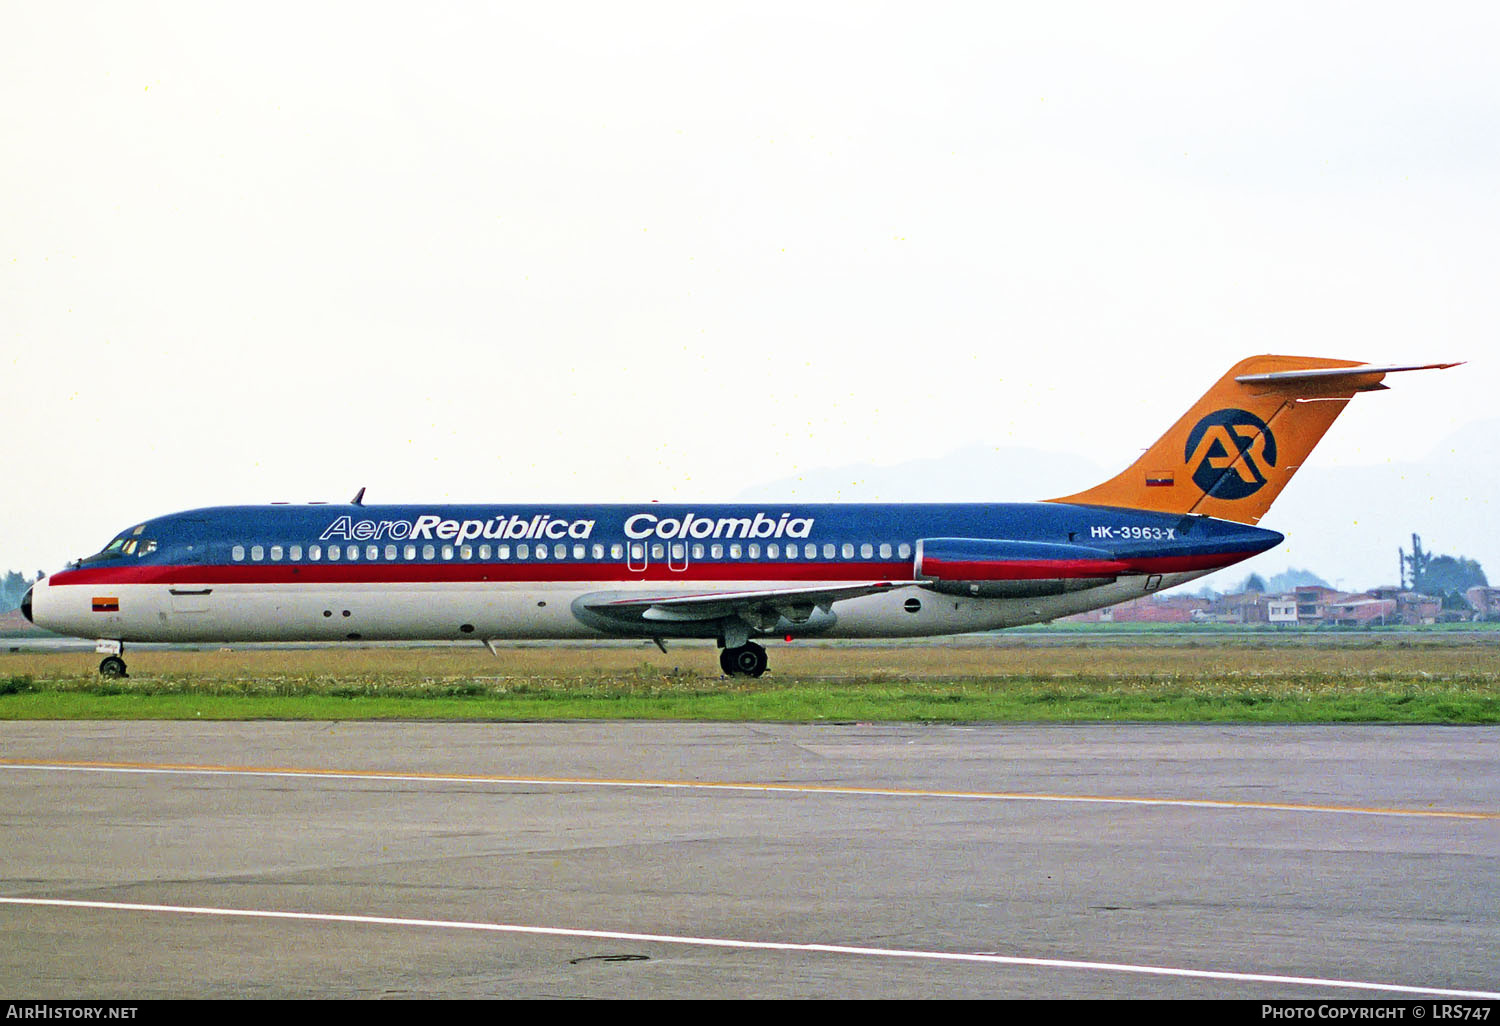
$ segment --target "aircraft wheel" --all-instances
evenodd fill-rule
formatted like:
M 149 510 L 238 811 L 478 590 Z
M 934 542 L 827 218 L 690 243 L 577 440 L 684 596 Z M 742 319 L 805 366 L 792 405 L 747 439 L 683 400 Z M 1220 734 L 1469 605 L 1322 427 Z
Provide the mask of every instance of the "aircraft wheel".
M 99 667 L 99 674 L 106 678 L 123 678 L 127 676 L 127 669 L 124 660 L 117 656 L 109 656 L 102 660 Z
M 721 668 L 730 676 L 739 676 L 760 677 L 766 670 L 768 661 L 764 648 L 753 642 L 745 645 L 726 649 L 720 655 Z

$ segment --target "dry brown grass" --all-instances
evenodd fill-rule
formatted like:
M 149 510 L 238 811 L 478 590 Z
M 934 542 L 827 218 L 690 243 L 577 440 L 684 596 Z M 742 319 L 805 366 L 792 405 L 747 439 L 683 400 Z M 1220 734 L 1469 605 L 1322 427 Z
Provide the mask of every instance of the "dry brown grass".
M 1246 639 L 1162 642 L 1131 639 L 992 638 L 882 645 L 810 643 L 768 644 L 772 676 L 784 678 L 961 680 L 1018 677 L 1278 677 L 1308 675 L 1359 678 L 1375 675 L 1500 677 L 1500 638 L 1437 635 L 1418 639 L 1397 635 L 1352 641 L 1342 638 Z M 142 650 L 126 652 L 132 676 L 192 676 L 221 680 L 287 677 L 430 680 L 435 679 L 531 678 L 588 680 L 663 671 L 718 677 L 717 651 L 707 643 L 672 644 L 665 656 L 651 645 L 518 645 L 502 648 L 497 659 L 480 646 L 350 647 L 296 649 Z M 45 681 L 94 675 L 99 656 L 83 651 L 56 653 L 0 653 L 0 678 L 24 675 Z

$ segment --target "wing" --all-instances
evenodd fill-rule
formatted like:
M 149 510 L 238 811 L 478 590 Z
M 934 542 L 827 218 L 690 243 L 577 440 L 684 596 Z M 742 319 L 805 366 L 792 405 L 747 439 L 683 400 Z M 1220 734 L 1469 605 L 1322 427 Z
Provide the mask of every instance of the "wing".
M 836 585 L 694 594 L 671 594 L 607 593 L 584 597 L 579 603 L 593 613 L 617 621 L 652 624 L 704 622 L 738 618 L 759 630 L 772 630 L 783 617 L 793 624 L 806 623 L 818 609 L 828 613 L 835 602 L 919 584 L 911 580 L 880 580 Z

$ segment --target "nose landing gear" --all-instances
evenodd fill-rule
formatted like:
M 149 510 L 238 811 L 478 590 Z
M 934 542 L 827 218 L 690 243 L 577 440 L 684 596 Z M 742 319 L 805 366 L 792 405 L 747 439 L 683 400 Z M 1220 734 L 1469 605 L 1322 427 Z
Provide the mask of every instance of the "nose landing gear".
M 96 645 L 96 652 L 106 655 L 99 665 L 100 676 L 111 679 L 128 677 L 126 665 L 122 657 L 124 649 L 123 642 L 110 639 L 100 639 Z

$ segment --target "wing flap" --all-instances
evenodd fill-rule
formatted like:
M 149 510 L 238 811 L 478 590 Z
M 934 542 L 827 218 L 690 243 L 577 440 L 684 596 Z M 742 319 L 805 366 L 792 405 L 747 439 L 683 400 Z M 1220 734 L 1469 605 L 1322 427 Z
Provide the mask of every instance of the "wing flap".
M 711 593 L 626 596 L 612 595 L 593 602 L 585 600 L 584 605 L 594 612 L 608 616 L 637 616 L 642 620 L 666 623 L 679 623 L 712 621 L 738 616 L 753 622 L 765 622 L 768 613 L 784 616 L 793 623 L 806 622 L 817 608 L 827 612 L 835 602 L 878 593 L 896 588 L 913 586 L 918 582 L 882 580 L 833 585 Z

